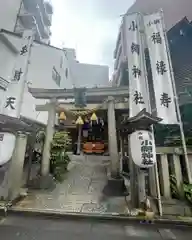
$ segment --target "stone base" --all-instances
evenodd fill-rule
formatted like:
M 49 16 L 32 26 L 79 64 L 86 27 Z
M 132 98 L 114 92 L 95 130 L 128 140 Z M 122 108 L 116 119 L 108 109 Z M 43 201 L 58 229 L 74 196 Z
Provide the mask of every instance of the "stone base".
M 124 180 L 123 178 L 119 176 L 118 178 L 111 178 L 113 177 L 108 178 L 107 184 L 106 185 L 103 190 L 103 194 L 107 196 L 125 196 L 129 195 L 127 189 L 125 185 Z
M 28 188 L 37 189 L 54 189 L 56 185 L 52 175 L 48 175 L 46 176 L 38 176 L 37 178 L 30 181 L 28 186 L 30 187 Z
M 191 206 L 189 206 L 185 201 L 173 200 L 175 199 L 166 200 L 162 199 L 162 205 L 163 215 L 181 216 L 191 217 L 192 213 Z

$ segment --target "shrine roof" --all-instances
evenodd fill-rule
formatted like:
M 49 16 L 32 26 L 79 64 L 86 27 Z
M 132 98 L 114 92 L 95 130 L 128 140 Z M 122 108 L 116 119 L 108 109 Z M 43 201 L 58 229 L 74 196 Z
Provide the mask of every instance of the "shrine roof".
M 23 120 L 16 118 L 1 114 L 0 115 L 0 127 L 2 131 L 18 131 L 31 132 L 33 131 L 33 127 L 30 125 L 24 122 Z

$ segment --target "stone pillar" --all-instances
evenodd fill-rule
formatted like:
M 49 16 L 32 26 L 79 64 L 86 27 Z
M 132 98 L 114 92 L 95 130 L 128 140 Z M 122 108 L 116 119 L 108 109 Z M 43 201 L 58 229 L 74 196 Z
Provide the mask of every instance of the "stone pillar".
M 122 135 L 120 135 L 120 148 L 121 156 L 124 157 L 125 155 L 124 141 L 124 136 Z
M 119 138 L 120 136 L 120 172 L 124 171 L 123 170 L 123 160 L 125 155 L 124 142 L 124 137 L 120 134 Z
M 109 146 L 109 152 L 111 160 L 111 177 L 116 177 L 118 174 L 119 176 L 120 167 L 119 156 L 118 152 L 117 137 L 116 126 L 115 109 L 115 104 L 114 99 L 113 97 L 109 97 L 108 100 L 108 128 Z
M 77 147 L 77 155 L 80 155 L 81 153 L 81 139 L 82 129 L 82 125 L 79 125 L 78 128 L 78 134 Z
M 192 178 L 192 154 L 190 154 L 191 155 L 188 155 L 189 163 L 191 175 Z
M 155 176 L 155 166 L 149 169 L 149 182 L 150 194 L 152 197 L 157 198 L 157 192 Z
M 19 132 L 17 135 L 15 147 L 13 154 L 12 159 L 10 163 L 8 183 L 8 200 L 13 200 L 19 196 L 20 192 L 20 188 L 22 187 L 23 169 L 25 156 L 27 141 L 27 135 Z
M 170 199 L 171 197 L 170 183 L 169 174 L 169 170 L 167 154 L 161 154 L 160 157 L 160 183 L 162 187 L 163 191 L 163 195 L 166 199 Z
M 177 187 L 181 196 L 183 196 L 183 179 L 181 167 L 180 160 L 180 156 L 176 154 L 175 153 L 172 157 L 171 161 L 172 161 L 173 170 L 175 177 L 176 175 Z
M 146 183 L 145 178 L 145 172 L 139 168 L 137 168 L 138 185 L 138 188 L 139 192 L 138 190 L 139 203 L 140 205 L 145 202 L 146 198 L 146 190 L 145 181 Z
M 55 124 L 56 112 L 56 107 L 54 103 L 52 103 L 51 105 L 50 103 L 50 108 L 48 114 L 48 118 L 46 130 L 45 142 L 44 145 L 42 161 L 41 166 L 41 176 L 45 176 L 49 175 L 50 169 L 50 148 L 54 133 L 55 129 L 54 128 Z

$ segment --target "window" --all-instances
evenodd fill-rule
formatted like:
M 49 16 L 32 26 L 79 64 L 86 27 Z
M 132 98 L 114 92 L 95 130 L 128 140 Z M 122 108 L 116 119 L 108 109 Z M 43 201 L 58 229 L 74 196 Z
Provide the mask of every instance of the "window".
M 60 86 L 61 78 L 60 74 L 59 74 L 55 68 L 56 67 L 53 67 L 52 74 L 52 78 L 56 83 L 59 87 Z

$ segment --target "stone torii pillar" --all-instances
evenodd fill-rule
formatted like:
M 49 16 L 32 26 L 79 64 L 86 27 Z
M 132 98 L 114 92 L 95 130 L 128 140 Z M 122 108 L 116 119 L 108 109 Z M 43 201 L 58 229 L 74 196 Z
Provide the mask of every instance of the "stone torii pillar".
M 41 165 L 41 188 L 48 188 L 51 184 L 49 176 L 50 168 L 50 152 L 51 144 L 55 130 L 54 128 L 55 124 L 56 114 L 56 100 L 53 100 L 50 102 L 48 114 L 48 119 L 47 123 L 45 140 L 43 152 L 43 155 Z
M 123 195 L 125 191 L 125 187 L 124 180 L 120 175 L 120 162 L 118 150 L 117 137 L 116 125 L 115 110 L 115 99 L 112 97 L 108 97 L 108 130 L 109 144 L 110 164 L 111 162 L 110 169 L 110 175 L 107 184 L 103 189 L 103 193 L 108 196 L 121 196 Z
M 117 138 L 116 124 L 115 111 L 115 99 L 112 97 L 108 97 L 108 128 L 109 146 L 109 152 L 111 160 L 111 177 L 115 177 L 119 175 L 120 168 L 120 164 L 118 151 Z

